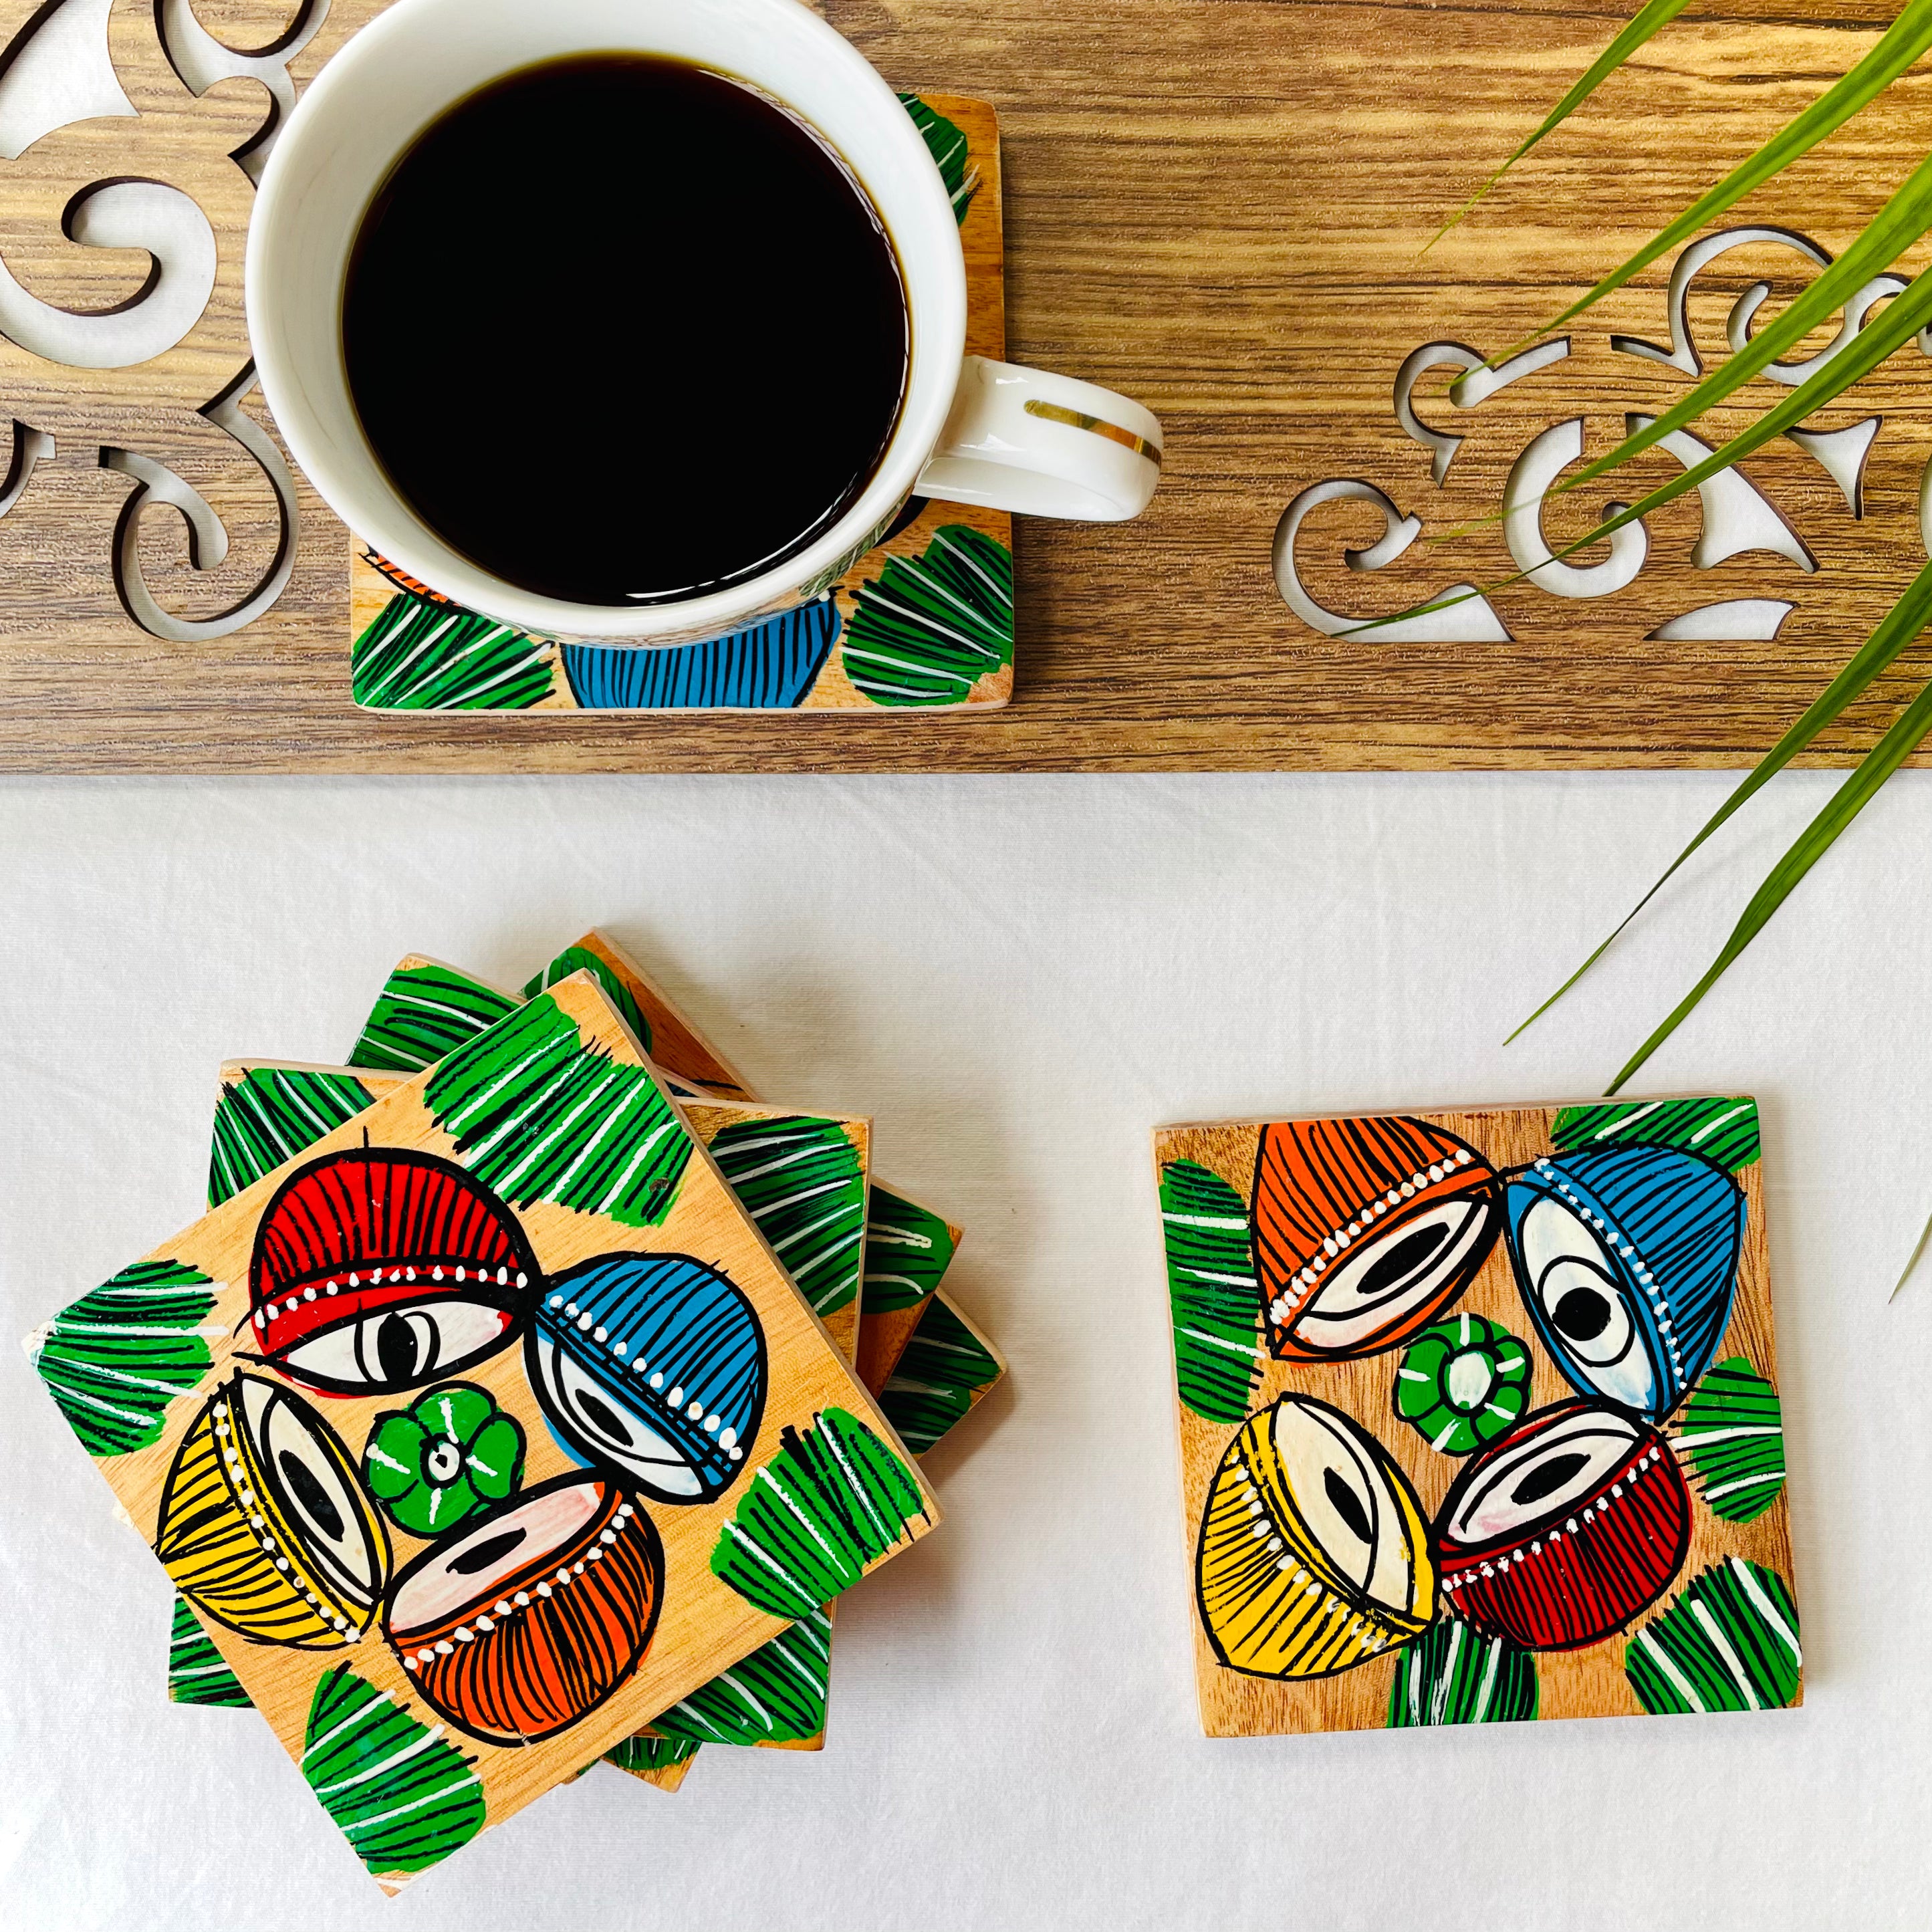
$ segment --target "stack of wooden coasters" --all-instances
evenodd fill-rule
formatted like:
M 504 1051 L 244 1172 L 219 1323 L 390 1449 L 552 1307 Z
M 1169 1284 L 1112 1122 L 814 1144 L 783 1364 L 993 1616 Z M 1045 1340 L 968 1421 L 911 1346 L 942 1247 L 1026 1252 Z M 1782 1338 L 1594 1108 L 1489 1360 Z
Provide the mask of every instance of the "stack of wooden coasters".
M 43 1378 L 176 1588 L 166 1690 L 176 1702 L 259 1708 L 368 1868 L 392 1892 L 550 1787 L 602 1761 L 674 1791 L 704 1744 L 818 1749 L 824 1740 L 835 1598 L 936 1525 L 940 1512 L 917 1461 L 1004 1372 L 998 1351 L 941 1287 L 962 1231 L 872 1175 L 869 1121 L 764 1104 L 629 958 L 592 932 L 511 994 L 431 959 L 406 957 L 388 978 L 346 1066 L 233 1060 L 220 1070 L 206 1216 L 66 1309 L 32 1340 Z

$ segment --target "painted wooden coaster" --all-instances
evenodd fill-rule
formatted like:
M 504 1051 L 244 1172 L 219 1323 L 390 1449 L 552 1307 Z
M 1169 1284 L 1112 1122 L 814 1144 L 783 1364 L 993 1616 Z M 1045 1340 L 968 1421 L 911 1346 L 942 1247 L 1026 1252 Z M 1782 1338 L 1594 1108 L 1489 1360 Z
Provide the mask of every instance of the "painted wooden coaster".
M 869 1121 L 740 1102 L 688 1100 L 684 1116 L 802 1293 L 819 1310 L 826 1333 L 848 1363 L 856 1348 L 870 1137 Z M 830 1610 L 796 1633 L 786 1632 L 665 1714 L 662 1728 L 614 1748 L 605 1759 L 664 1790 L 679 1788 L 698 1743 L 717 1741 L 806 1749 L 821 1748 L 830 1656 Z M 231 1061 L 223 1065 L 214 1125 L 208 1198 L 212 1208 L 304 1151 L 323 1134 L 407 1084 L 404 1073 L 265 1061 Z M 228 1706 L 249 1701 L 231 1676 L 182 1645 L 184 1615 L 192 1625 L 194 1612 L 183 1602 L 178 1610 L 170 1672 L 170 1694 L 177 1701 Z M 432 1456 L 454 1438 L 450 1425 L 433 1417 L 418 1454 Z M 692 1748 L 678 1755 L 644 1746 L 680 1742 Z M 460 1463 L 450 1471 L 452 1482 L 465 1480 Z M 922 1429 L 922 1447 L 938 1438 Z
M 37 1365 L 71 1424 L 250 1696 L 372 1871 L 392 1890 L 562 1780 L 926 1533 L 939 1513 L 884 1418 L 842 1360 L 590 974 L 564 980 L 103 1285 L 47 1324 Z M 412 1455 L 439 1400 L 451 1406 L 467 1490 L 424 1482 Z
M 1172 1314 L 1186 1532 L 1194 1556 L 1193 1643 L 1203 1728 L 1213 1736 L 1796 1706 L 1802 1697 L 1756 1103 L 1734 1096 L 1170 1126 L 1154 1136 Z
M 221 1067 L 212 1143 L 208 1199 L 213 1208 L 305 1150 L 322 1136 L 407 1083 L 404 1075 L 284 1062 L 234 1060 Z M 252 1708 L 250 1700 L 185 1597 L 176 1593 L 172 1614 L 167 1676 L 169 1696 L 177 1702 L 228 1708 Z M 667 1792 L 681 1788 L 695 1752 L 644 1732 L 613 1747 L 604 1759 Z M 425 1438 L 422 1453 L 434 1454 L 434 1444 Z
M 1011 696 L 1014 629 L 1011 520 L 1005 513 L 914 498 L 871 549 L 819 593 L 773 618 L 713 640 L 659 651 L 571 644 L 528 635 L 431 593 L 358 543 L 352 570 L 352 682 L 356 703 L 373 710 L 532 712 L 982 710 L 1003 706 Z M 1000 166 L 997 115 L 988 103 L 955 95 L 903 95 L 940 170 L 959 218 L 968 272 L 968 352 L 1000 359 L 1005 356 Z

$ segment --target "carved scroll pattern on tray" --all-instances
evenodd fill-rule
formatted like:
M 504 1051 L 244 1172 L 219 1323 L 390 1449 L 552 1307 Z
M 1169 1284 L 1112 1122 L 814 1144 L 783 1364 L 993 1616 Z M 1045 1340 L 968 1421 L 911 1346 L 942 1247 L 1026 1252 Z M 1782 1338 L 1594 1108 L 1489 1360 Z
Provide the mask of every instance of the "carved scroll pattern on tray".
M 1424 532 L 1424 520 L 1369 479 L 1333 477 L 1300 490 L 1282 513 L 1274 537 L 1272 568 L 1279 594 L 1300 622 L 1328 637 L 1376 623 L 1364 635 L 1393 645 L 1510 642 L 1512 633 L 1488 597 L 1472 582 L 1457 582 L 1417 599 L 1414 613 L 1392 622 L 1330 607 L 1310 590 L 1305 566 L 1310 515 L 1328 503 L 1360 501 L 1382 511 L 1384 528 L 1380 541 L 1342 554 L 1349 572 L 1378 572 L 1408 551 Z M 1538 591 L 1562 599 L 1610 598 L 1629 589 L 1653 558 L 1651 535 L 1642 520 L 1626 525 L 1576 560 L 1557 556 L 1545 529 L 1545 504 L 1564 472 L 1585 456 L 1586 416 L 1556 406 L 1557 420 L 1528 436 L 1509 468 L 1496 511 L 1513 568 Z M 1471 430 L 1448 428 L 1436 414 L 1442 370 L 1461 370 L 1445 389 L 1452 411 L 1470 417 L 1498 393 L 1533 377 L 1556 400 L 1574 345 L 1569 336 L 1543 342 L 1492 368 L 1478 350 L 1454 340 L 1426 342 L 1404 358 L 1394 378 L 1393 414 L 1404 436 L 1428 452 L 1430 483 L 1442 489 Z M 1748 554 L 1802 578 L 1820 571 L 1820 559 L 1766 490 L 1732 466 L 1697 486 L 1702 525 L 1687 560 L 1701 572 Z M 1690 333 L 1689 304 L 1694 284 L 1720 259 L 1741 248 L 1788 250 L 1806 273 L 1828 266 L 1832 256 L 1813 239 L 1786 228 L 1742 225 L 1697 239 L 1676 257 L 1664 298 L 1666 340 L 1612 334 L 1610 351 L 1695 381 L 1706 366 Z M 1775 639 L 1796 599 L 1752 595 L 1705 602 L 1669 617 L 1649 635 L 1668 641 L 1709 642 Z M 1883 420 L 1876 414 L 1840 426 L 1793 428 L 1786 437 L 1826 472 L 1851 519 L 1864 516 L 1864 472 Z M 1877 276 L 1846 302 L 1833 338 L 1802 359 L 1770 364 L 1763 374 L 1776 383 L 1794 387 L 1849 344 L 1881 304 L 1906 286 L 1899 276 Z M 1726 315 L 1724 334 L 1733 352 L 1747 346 L 1772 286 L 1760 280 L 1743 289 Z M 1682 428 L 1662 439 L 1659 446 L 1687 470 L 1712 454 L 1712 443 Z M 1633 433 L 1654 421 L 1654 414 L 1623 408 L 1608 425 L 1618 434 Z M 1922 531 L 1932 549 L 1932 470 L 1920 508 Z M 1621 512 L 1625 504 L 1588 504 L 1589 518 Z M 1451 569 L 1461 560 L 1453 542 L 1443 547 Z M 1918 338 L 1921 351 L 1932 356 L 1930 330 Z
M 45 482 L 52 464 L 107 472 L 127 486 L 77 498 L 95 505 L 82 542 L 110 572 L 122 612 L 131 625 L 170 642 L 221 637 L 272 607 L 289 581 L 302 532 L 290 465 L 260 415 L 242 304 L 242 254 L 255 184 L 302 85 L 340 42 L 382 8 L 379 0 L 0 0 L 0 409 L 12 424 L 0 519 Z

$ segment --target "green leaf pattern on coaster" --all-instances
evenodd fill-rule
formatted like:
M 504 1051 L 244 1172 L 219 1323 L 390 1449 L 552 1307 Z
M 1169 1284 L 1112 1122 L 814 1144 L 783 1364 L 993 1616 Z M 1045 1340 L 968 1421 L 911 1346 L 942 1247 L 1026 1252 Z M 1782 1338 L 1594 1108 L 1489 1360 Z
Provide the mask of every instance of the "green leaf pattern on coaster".
M 1629 1640 L 1624 1652 L 1625 1675 L 1640 1704 L 1654 1715 L 1779 1708 L 1791 1703 L 1798 1688 L 1802 1657 L 1797 1611 L 1786 1583 L 1775 1572 L 1734 1556 L 1711 1566 L 1691 1580 L 1667 1610 Z
M 167 1405 L 199 1384 L 212 1360 L 201 1328 L 214 1306 L 210 1278 L 193 1268 L 166 1259 L 136 1263 L 68 1306 L 50 1322 L 35 1357 L 35 1366 L 88 1454 L 117 1456 L 147 1447 L 160 1438 Z
M 1715 1364 L 1700 1381 L 1678 1420 L 1675 1439 L 1698 1478 L 1702 1500 L 1724 1520 L 1741 1524 L 1753 1521 L 1771 1507 L 1784 1483 L 1786 1472 L 1780 1404 L 1777 1390 L 1739 1355 Z
M 872 1189 L 864 1261 L 863 1310 L 868 1316 L 910 1308 L 934 1294 L 953 1258 L 956 1246 L 947 1223 L 931 1211 L 875 1184 Z
M 1396 1377 L 1395 1409 L 1440 1453 L 1465 1456 L 1503 1435 L 1520 1420 L 1528 1406 L 1532 1364 L 1529 1350 L 1520 1340 L 1495 1322 L 1467 1312 L 1450 1316 L 1424 1329 L 1404 1353 Z
M 605 960 L 586 948 L 572 945 L 528 981 L 522 990 L 526 1000 L 579 970 L 590 971 L 647 1054 L 652 1049 L 652 1032 L 650 1024 L 626 984 Z
M 208 1192 L 209 1208 L 218 1207 L 370 1106 L 371 1096 L 353 1076 L 303 1070 L 262 1067 L 249 1069 L 240 1080 L 224 1084 L 214 1116 Z
M 519 1001 L 452 969 L 430 962 L 394 970 L 384 984 L 349 1060 L 359 1068 L 418 1072 L 518 1009 Z
M 474 1762 L 446 1740 L 443 1726 L 426 1726 L 388 1691 L 380 1690 L 344 1664 L 327 1672 L 317 1683 L 308 1720 L 301 1768 L 308 1784 L 372 1874 L 417 1873 L 436 1863 L 473 1838 L 485 1822 L 486 1804 Z
M 570 1016 L 544 993 L 440 1062 L 424 1089 L 425 1104 L 464 1155 L 470 1173 L 515 1206 L 545 1199 L 637 1227 L 658 1225 L 670 1210 L 692 1144 L 670 1103 L 645 1069 L 620 1062 L 585 1042 Z
M 252 1701 L 183 1597 L 177 1594 L 173 1599 L 169 1648 L 168 1688 L 170 1699 L 177 1702 L 226 1708 L 252 1708 Z
M 377 1416 L 364 1449 L 363 1479 L 386 1514 L 402 1530 L 425 1540 L 441 1535 L 512 1493 L 521 1478 L 525 1447 L 524 1430 L 514 1418 L 500 1408 L 487 1390 L 458 1382 L 431 1390 L 406 1408 Z
M 920 559 L 886 558 L 878 578 L 864 580 L 854 594 L 854 610 L 847 629 L 842 659 L 854 688 L 878 705 L 893 707 L 953 705 L 967 702 L 978 681 L 1010 665 L 1015 644 L 1012 554 L 998 540 L 967 525 L 951 524 L 938 528 Z
M 734 1193 L 813 1308 L 821 1317 L 848 1306 L 859 1292 L 867 1225 L 866 1174 L 857 1150 L 837 1120 L 800 1116 L 738 1121 L 723 1127 L 709 1143 L 709 1150 Z
M 662 1771 L 686 1762 L 697 1754 L 698 1745 L 687 1741 L 637 1734 L 625 1739 L 603 1754 L 604 1760 L 626 1772 Z
M 398 592 L 351 646 L 351 691 L 356 705 L 389 710 L 522 710 L 538 704 L 552 694 L 554 649 L 549 643 L 442 600 Z
M 1527 1721 L 1537 1717 L 1539 1686 L 1532 1653 L 1501 1636 L 1486 1636 L 1459 1618 L 1443 1618 L 1402 1648 L 1397 1657 L 1388 1717 L 1388 1727 L 1401 1728 L 1463 1724 Z
M 1697 1154 L 1733 1172 L 1756 1162 L 1760 1156 L 1759 1114 L 1755 1101 L 1747 1096 L 1630 1102 L 1618 1102 L 1561 1109 L 1551 1129 L 1552 1143 L 1561 1151 L 1628 1144 L 1670 1148 Z
M 916 94 L 903 93 L 898 97 L 916 126 L 938 169 L 952 208 L 956 221 L 963 224 L 981 182 L 979 170 L 972 162 L 968 137 L 956 124 L 939 112 Z
M 825 1409 L 804 1432 L 785 1429 L 781 1452 L 760 1468 L 714 1547 L 710 1564 L 714 1574 L 757 1608 L 790 1622 L 802 1620 L 860 1579 L 867 1564 L 904 1540 L 908 1523 L 926 1512 L 916 1482 L 896 1455 L 858 1418 L 836 1407 Z
M 652 1728 L 668 1738 L 695 1745 L 714 1742 L 742 1746 L 801 1741 L 816 1736 L 825 1726 L 830 1654 L 830 1618 L 820 1608 L 652 1720 Z
M 1259 1377 L 1264 1352 L 1261 1342 L 1262 1297 L 1252 1256 L 1251 1232 L 1246 1206 L 1226 1180 L 1196 1162 L 1176 1160 L 1162 1166 L 1160 1191 L 1178 1394 L 1184 1406 L 1206 1420 L 1232 1425 L 1244 1420 Z
M 880 1406 L 909 1450 L 921 1456 L 967 1414 L 979 1394 L 1000 1378 L 1000 1366 L 944 1299 L 935 1299 L 922 1314 L 903 1354 L 879 1396 Z

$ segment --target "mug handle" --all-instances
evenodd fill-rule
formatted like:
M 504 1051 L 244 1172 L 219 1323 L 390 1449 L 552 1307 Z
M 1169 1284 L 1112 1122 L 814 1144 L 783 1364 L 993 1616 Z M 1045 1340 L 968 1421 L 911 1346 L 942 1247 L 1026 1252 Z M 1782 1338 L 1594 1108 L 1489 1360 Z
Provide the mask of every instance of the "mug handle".
M 1125 521 L 1145 510 L 1160 481 L 1163 440 L 1159 421 L 1142 406 L 1112 391 L 1070 377 L 968 355 L 944 431 L 913 488 L 918 495 L 1028 515 L 1095 522 Z

